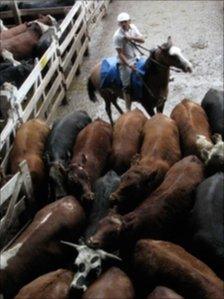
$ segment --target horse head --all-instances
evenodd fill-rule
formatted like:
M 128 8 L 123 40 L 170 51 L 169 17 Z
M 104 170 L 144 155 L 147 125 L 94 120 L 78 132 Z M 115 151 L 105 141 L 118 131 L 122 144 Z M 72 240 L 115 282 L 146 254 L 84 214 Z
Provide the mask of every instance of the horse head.
M 170 67 L 174 67 L 179 69 L 187 73 L 187 72 L 191 73 L 192 71 L 192 66 L 191 62 L 186 59 L 182 53 L 181 49 L 173 45 L 173 43 L 171 37 L 169 36 L 166 43 L 164 43 L 156 48 L 150 51 L 150 56 L 146 62 L 146 68 L 150 63 L 151 61 L 157 63 L 157 65 L 161 67 L 161 68 L 165 68 L 169 69 Z

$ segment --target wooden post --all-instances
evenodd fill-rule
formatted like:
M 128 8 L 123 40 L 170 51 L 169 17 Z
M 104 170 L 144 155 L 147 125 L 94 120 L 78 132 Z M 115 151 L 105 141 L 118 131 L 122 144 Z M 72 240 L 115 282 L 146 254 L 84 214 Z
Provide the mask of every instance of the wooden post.
M 16 0 L 13 0 L 12 4 L 11 2 L 11 9 L 12 9 L 16 25 L 17 24 L 21 24 L 22 22 L 20 12 L 18 8 L 18 5 Z

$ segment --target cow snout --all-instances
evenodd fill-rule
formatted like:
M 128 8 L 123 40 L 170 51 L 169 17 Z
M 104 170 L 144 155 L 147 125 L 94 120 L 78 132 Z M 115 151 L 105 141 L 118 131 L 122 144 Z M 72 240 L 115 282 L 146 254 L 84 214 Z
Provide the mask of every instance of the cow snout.
M 88 203 L 88 202 L 92 202 L 94 199 L 94 193 L 93 192 L 90 192 L 83 194 L 82 199 L 82 201 Z
M 95 249 L 95 248 L 99 248 L 100 244 L 100 242 L 92 237 L 88 238 L 86 242 L 88 246 Z
M 116 193 L 112 193 L 109 198 L 109 202 L 111 206 L 113 206 L 117 204 L 119 200 L 119 197 Z

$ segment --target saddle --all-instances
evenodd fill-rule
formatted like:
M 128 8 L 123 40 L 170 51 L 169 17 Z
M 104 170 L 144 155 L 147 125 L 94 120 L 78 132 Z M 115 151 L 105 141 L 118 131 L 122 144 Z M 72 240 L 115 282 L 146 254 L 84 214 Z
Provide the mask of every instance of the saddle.
M 100 88 L 102 89 L 111 88 L 115 88 L 122 89 L 122 82 L 121 82 L 119 70 L 118 65 L 118 59 L 115 57 L 108 57 L 110 58 L 106 58 L 101 61 L 100 76 Z M 133 99 L 140 100 L 143 96 L 143 85 L 142 78 L 140 77 L 144 76 L 145 72 L 145 67 L 144 67 L 146 59 L 145 58 L 141 58 L 137 60 L 135 64 L 138 71 L 131 74 L 131 96 Z

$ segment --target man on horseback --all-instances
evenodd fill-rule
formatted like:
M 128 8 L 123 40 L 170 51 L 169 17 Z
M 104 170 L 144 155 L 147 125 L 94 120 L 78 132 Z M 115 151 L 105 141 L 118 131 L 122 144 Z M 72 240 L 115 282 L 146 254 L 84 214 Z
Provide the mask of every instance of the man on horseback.
M 114 46 L 117 51 L 118 55 L 119 68 L 121 81 L 122 81 L 123 91 L 123 95 L 126 105 L 127 110 L 130 110 L 131 106 L 131 100 L 130 96 L 131 88 L 130 83 L 131 85 L 131 72 L 136 70 L 135 66 L 135 62 L 137 58 L 136 48 L 133 43 L 137 42 L 138 43 L 144 43 L 144 38 L 135 25 L 131 23 L 131 20 L 129 14 L 125 12 L 123 12 L 118 15 L 117 19 L 119 26 L 113 37 Z

